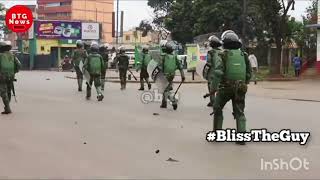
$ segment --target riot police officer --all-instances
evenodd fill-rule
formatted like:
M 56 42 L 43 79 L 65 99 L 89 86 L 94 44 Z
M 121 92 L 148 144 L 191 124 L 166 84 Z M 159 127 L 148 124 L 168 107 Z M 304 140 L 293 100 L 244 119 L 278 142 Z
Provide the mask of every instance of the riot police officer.
M 217 91 L 216 97 L 214 103 L 214 123 L 213 130 L 217 130 L 222 129 L 223 121 L 223 109 L 226 103 L 231 100 L 233 108 L 233 114 L 236 121 L 237 132 L 246 132 L 246 118 L 244 113 L 245 105 L 245 98 L 247 91 L 247 84 L 249 84 L 251 77 L 251 69 L 249 61 L 246 53 L 241 50 L 242 44 L 237 34 L 232 31 L 228 31 L 223 34 L 222 39 L 224 50 L 218 55 L 220 56 L 215 63 L 212 91 Z M 236 142 L 236 143 L 244 146 L 245 142 Z
M 144 81 L 146 81 L 149 91 L 151 88 L 151 83 L 149 81 L 149 75 L 147 69 L 147 67 L 152 58 L 151 59 L 151 55 L 149 53 L 149 48 L 145 46 L 142 50 L 142 58 L 140 63 L 137 69 L 138 72 L 140 69 L 140 88 L 139 90 L 143 91 L 144 89 Z
M 12 112 L 10 106 L 11 96 L 11 92 L 13 89 L 13 83 L 15 80 L 15 74 L 20 71 L 19 70 L 21 66 L 20 62 L 10 51 L 12 47 L 11 42 L 9 41 L 1 41 L 0 44 L 0 95 L 4 104 L 4 111 L 0 114 L 11 114 Z
M 129 65 L 129 59 L 128 55 L 125 54 L 125 50 L 124 47 L 120 47 L 119 49 L 119 53 L 115 59 L 115 62 L 119 71 L 119 75 L 121 87 L 121 90 L 125 90 L 126 88 L 127 73 Z
M 209 67 L 208 77 L 207 78 L 208 82 L 208 86 L 209 94 L 212 90 L 212 83 L 214 74 L 214 70 L 215 62 L 219 57 L 220 49 L 219 49 L 222 45 L 222 43 L 220 39 L 217 36 L 213 35 L 208 38 L 209 44 L 212 49 L 209 52 L 208 50 L 207 59 L 207 64 Z M 210 107 L 214 106 L 213 105 L 214 99 L 214 94 L 210 94 L 210 101 L 207 106 Z
M 82 71 L 79 66 L 81 61 L 83 64 L 88 55 L 87 54 L 86 50 L 84 49 L 84 45 L 82 41 L 81 40 L 77 40 L 76 43 L 77 48 L 75 49 L 73 54 L 72 57 L 72 61 L 74 68 L 75 69 L 78 83 L 78 91 L 82 91 L 83 77 Z

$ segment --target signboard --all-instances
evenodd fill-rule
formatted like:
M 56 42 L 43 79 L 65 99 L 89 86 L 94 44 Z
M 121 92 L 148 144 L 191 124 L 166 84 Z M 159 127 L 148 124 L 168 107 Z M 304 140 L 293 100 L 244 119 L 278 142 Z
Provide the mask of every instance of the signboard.
M 207 61 L 207 56 L 209 49 L 210 48 L 200 47 L 200 60 Z
M 199 45 L 195 44 L 187 44 L 187 56 L 188 56 L 187 60 L 188 66 L 187 64 L 188 70 L 195 70 L 195 69 L 197 65 L 197 63 L 200 57 L 200 50 Z
M 82 23 L 82 39 L 87 40 L 96 40 L 100 39 L 99 36 L 100 32 L 99 31 L 99 24 L 97 23 Z
M 36 35 L 38 38 L 55 39 L 81 39 L 81 22 L 61 21 L 37 21 L 36 24 L 35 29 Z

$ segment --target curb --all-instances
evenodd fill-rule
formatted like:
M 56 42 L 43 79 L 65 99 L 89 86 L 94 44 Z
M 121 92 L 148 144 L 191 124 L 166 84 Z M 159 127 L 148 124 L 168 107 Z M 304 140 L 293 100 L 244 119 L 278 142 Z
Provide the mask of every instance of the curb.
M 120 83 L 120 80 L 118 78 L 112 77 L 108 77 L 107 79 L 106 77 L 106 82 L 116 83 Z M 205 84 L 208 82 L 206 81 L 185 81 L 184 84 Z M 128 80 L 127 79 L 127 83 L 140 83 L 140 81 Z M 65 78 L 70 79 L 76 79 L 75 77 L 67 76 L 65 76 Z M 181 81 L 173 81 L 173 83 L 181 83 Z M 153 83 L 152 81 L 151 83 Z
M 265 81 L 298 81 L 302 79 L 299 78 L 266 78 Z
M 292 81 L 299 81 L 304 79 L 298 78 L 267 78 L 264 80 L 258 80 L 258 82 L 269 81 L 273 82 Z M 208 81 L 202 80 L 188 81 L 188 80 L 183 83 L 185 84 L 206 84 L 207 82 Z M 118 77 L 107 77 L 106 80 L 106 82 L 119 83 L 120 83 L 120 79 L 119 81 Z M 140 83 L 140 81 L 131 80 L 127 80 L 127 83 Z M 76 77 L 66 76 L 65 77 L 65 78 L 72 79 L 76 79 Z M 174 80 L 173 83 L 180 83 L 181 81 Z

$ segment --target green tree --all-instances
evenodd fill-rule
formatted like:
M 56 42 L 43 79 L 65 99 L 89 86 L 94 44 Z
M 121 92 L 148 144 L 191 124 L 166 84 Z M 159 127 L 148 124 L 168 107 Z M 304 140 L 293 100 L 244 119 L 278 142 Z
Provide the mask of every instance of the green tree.
M 5 15 L 7 10 L 3 4 L 1 2 L 0 5 L 0 31 L 2 31 L 6 34 L 12 33 L 11 32 L 10 30 L 9 30 L 5 24 Z
M 256 14 L 260 15 L 252 18 L 255 22 L 261 21 L 258 24 L 264 23 L 265 25 L 261 28 L 257 26 L 258 28 L 262 29 L 266 28 L 264 32 L 270 36 L 270 43 L 275 43 L 276 47 L 276 54 L 275 58 L 271 59 L 271 74 L 280 75 L 280 67 L 282 48 L 286 43 L 288 39 L 287 37 L 288 33 L 288 24 L 289 18 L 288 13 L 290 9 L 294 6 L 295 0 L 288 0 L 286 4 L 284 0 L 252 0 L 252 3 L 256 9 Z

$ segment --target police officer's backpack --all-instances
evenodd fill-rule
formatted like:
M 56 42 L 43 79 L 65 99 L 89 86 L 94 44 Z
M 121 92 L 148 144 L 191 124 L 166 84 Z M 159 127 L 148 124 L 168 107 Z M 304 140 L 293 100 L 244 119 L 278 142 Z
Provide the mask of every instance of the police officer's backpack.
M 245 55 L 243 51 L 236 49 L 238 50 L 226 50 L 224 53 L 224 58 L 223 59 L 225 67 L 225 78 L 226 80 L 239 81 L 245 81 L 246 79 L 246 70 Z

